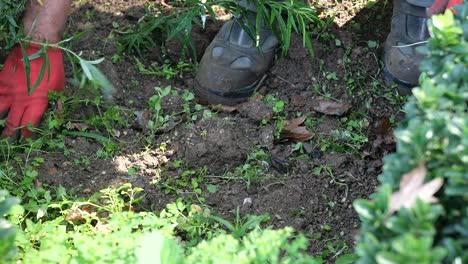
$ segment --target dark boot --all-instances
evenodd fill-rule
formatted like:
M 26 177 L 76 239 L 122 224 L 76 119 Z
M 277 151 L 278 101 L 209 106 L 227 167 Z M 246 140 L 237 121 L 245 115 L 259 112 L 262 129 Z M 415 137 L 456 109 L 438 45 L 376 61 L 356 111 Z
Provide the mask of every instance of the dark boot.
M 429 35 L 427 27 L 427 21 L 429 18 L 426 12 L 429 7 L 433 4 L 434 0 L 394 0 L 393 13 L 391 31 L 386 41 L 384 59 L 385 67 L 384 71 L 386 82 L 395 83 L 399 86 L 399 91 L 405 94 L 409 94 L 412 87 L 417 86 L 420 73 L 419 68 L 420 63 L 424 56 L 416 52 L 416 48 L 422 44 L 412 45 L 411 44 L 422 42 L 428 39 Z
M 279 43 L 269 28 L 262 28 L 260 36 L 260 49 L 256 47 L 255 43 L 247 33 L 241 28 L 242 19 L 233 19 L 224 25 L 206 50 L 200 63 L 200 67 L 195 80 L 195 92 L 203 101 L 213 104 L 217 104 L 234 105 L 247 100 L 252 94 L 255 88 L 266 72 L 271 66 Z

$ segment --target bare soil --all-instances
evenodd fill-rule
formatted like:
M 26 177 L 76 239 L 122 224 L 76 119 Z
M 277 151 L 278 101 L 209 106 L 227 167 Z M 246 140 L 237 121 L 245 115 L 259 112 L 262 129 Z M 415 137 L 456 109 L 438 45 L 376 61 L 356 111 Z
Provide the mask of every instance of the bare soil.
M 391 7 L 380 4 L 359 10 L 353 9 L 353 1 L 346 1 L 340 6 L 335 6 L 337 20 L 327 28 L 314 33 L 315 58 L 311 58 L 300 36 L 293 35 L 291 48 L 287 56 L 279 58 L 258 91 L 258 95 L 232 113 L 220 112 L 213 118 L 188 122 L 181 116 L 173 118 L 171 127 L 156 137 L 154 142 L 143 141 L 145 130 L 132 113 L 144 114 L 148 107 L 148 99 L 155 94 L 154 86 L 170 86 L 181 93 L 186 89 L 192 89 L 193 73 L 180 78 L 168 79 L 138 73 L 133 54 L 121 55 L 121 60 L 114 63 L 109 59 L 119 53 L 116 41 L 120 35 L 114 27 L 133 24 L 144 12 L 142 8 L 145 1 L 97 0 L 75 5 L 69 20 L 67 35 L 87 31 L 83 37 L 72 42 L 72 49 L 89 58 L 105 57 L 106 61 L 99 66 L 114 84 L 118 91 L 113 104 L 129 110 L 127 118 L 132 125 L 120 129 L 118 139 L 121 150 L 114 158 L 100 159 L 95 154 L 103 146 L 98 142 L 84 138 L 66 137 L 65 142 L 69 155 L 50 153 L 44 154 L 45 162 L 40 170 L 40 182 L 55 186 L 62 185 L 84 197 L 109 186 L 117 186 L 128 182 L 144 189 L 145 196 L 140 210 L 160 210 L 180 196 L 186 197 L 191 190 L 177 194 L 166 194 L 161 184 L 170 179 L 180 179 L 182 170 L 173 163 L 182 159 L 192 169 L 207 168 L 202 188 L 209 184 L 217 184 L 218 190 L 214 193 L 204 191 L 205 202 L 216 214 L 232 219 L 237 208 L 244 214 L 268 213 L 271 217 L 269 224 L 277 228 L 291 226 L 317 240 L 312 243 L 311 253 L 316 254 L 327 249 L 327 240 L 335 246 L 344 241 L 350 249 L 354 247 L 354 238 L 359 229 L 359 220 L 352 206 L 353 200 L 366 197 L 375 190 L 384 155 L 394 149 L 394 142 L 386 136 L 391 129 L 387 119 L 393 116 L 398 119 L 399 108 L 388 95 L 394 93 L 393 88 L 382 85 L 381 47 L 389 30 Z M 286 102 L 285 115 L 293 119 L 299 111 L 318 121 L 314 128 L 315 138 L 304 144 L 303 154 L 293 151 L 294 143 L 279 143 L 274 140 L 274 126 L 261 124 L 262 119 L 271 120 L 274 112 L 261 99 L 269 93 Z M 368 142 L 358 151 L 323 149 L 324 143 L 346 118 L 358 112 L 369 120 L 364 126 Z M 249 186 L 243 181 L 227 180 L 223 178 L 246 162 L 248 154 L 259 148 L 271 156 L 264 166 L 269 175 L 267 179 Z M 325 115 L 314 110 L 314 105 L 323 98 L 325 91 L 313 87 L 326 88 L 326 96 L 351 105 L 351 109 L 343 116 Z M 222 24 L 209 21 L 206 29 L 195 29 L 198 53 L 202 53 Z M 169 96 L 163 103 L 165 114 L 177 113 L 183 110 L 182 99 Z M 84 105 L 71 113 L 73 119 L 88 119 L 95 110 Z M 66 95 L 86 98 L 86 92 L 77 89 L 70 83 L 66 89 Z M 155 49 L 145 54 L 144 62 L 161 60 L 160 50 Z M 168 56 L 173 62 L 180 59 L 180 46 L 174 45 Z M 89 157 L 91 162 L 86 165 L 75 163 L 82 157 Z M 333 1 L 323 0 L 320 5 L 333 7 Z M 374 41 L 379 46 L 370 48 L 368 41 Z M 137 168 L 136 174 L 129 175 L 128 169 Z M 319 167 L 331 169 L 315 173 Z M 72 71 L 68 68 L 68 77 L 72 78 Z M 323 16 L 330 10 L 322 8 Z M 332 253 L 328 260 L 333 263 Z M 103 131 L 92 131 L 106 135 Z M 159 148 L 164 143 L 166 149 Z

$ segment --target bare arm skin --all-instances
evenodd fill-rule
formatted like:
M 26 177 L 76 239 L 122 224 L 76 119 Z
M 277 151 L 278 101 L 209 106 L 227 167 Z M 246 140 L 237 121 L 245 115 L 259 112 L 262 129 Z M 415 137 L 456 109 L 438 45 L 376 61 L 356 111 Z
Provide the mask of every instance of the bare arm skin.
M 29 0 L 26 9 L 23 19 L 26 34 L 30 32 L 35 20 L 35 25 L 31 33 L 32 40 L 49 43 L 56 43 L 61 40 L 61 36 L 65 28 L 66 22 L 70 11 L 70 7 L 72 0 L 43 0 L 43 6 L 36 0 Z

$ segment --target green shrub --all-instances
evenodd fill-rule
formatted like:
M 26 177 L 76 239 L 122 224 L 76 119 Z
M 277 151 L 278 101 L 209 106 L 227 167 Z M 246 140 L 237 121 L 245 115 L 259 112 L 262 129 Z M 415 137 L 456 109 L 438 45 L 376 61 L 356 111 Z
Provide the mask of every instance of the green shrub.
M 444 14 L 433 17 L 430 23 L 430 30 L 432 37 L 421 50 L 427 57 L 421 65 L 422 74 L 419 87 L 413 90 L 413 95 L 405 106 L 406 118 L 395 133 L 398 141 L 396 153 L 387 156 L 384 161 L 383 173 L 379 178 L 381 185 L 376 193 L 371 196 L 371 201 L 357 200 L 354 205 L 362 221 L 362 229 L 356 251 L 360 258 L 358 263 L 468 263 L 468 118 L 467 113 L 468 91 L 468 2 L 458 7 L 456 16 L 448 11 Z M 412 190 L 422 195 L 416 202 L 403 208 L 390 209 L 398 192 L 408 187 L 407 177 L 402 177 L 409 172 L 413 174 L 422 172 L 414 171 L 418 166 L 427 168 L 426 182 L 437 179 L 444 182 L 442 189 L 434 188 L 429 184 L 418 186 Z M 438 200 L 428 199 L 434 191 Z
M 19 203 L 18 199 L 8 197 L 7 192 L 0 190 L 0 263 L 4 263 L 6 261 L 11 259 L 16 253 L 16 249 L 14 245 L 15 237 L 17 232 L 17 228 L 15 227 L 8 221 L 3 217 L 10 211 L 13 206 Z
M 209 241 L 202 241 L 199 245 L 192 249 L 186 260 L 185 264 L 229 264 L 233 263 L 242 264 L 284 263 L 295 264 L 319 264 L 323 262 L 319 259 L 317 259 L 303 253 L 301 251 L 307 249 L 308 242 L 304 236 L 294 237 L 293 229 L 287 228 L 278 230 L 256 230 L 250 233 L 241 240 L 236 239 L 231 235 L 221 235 Z

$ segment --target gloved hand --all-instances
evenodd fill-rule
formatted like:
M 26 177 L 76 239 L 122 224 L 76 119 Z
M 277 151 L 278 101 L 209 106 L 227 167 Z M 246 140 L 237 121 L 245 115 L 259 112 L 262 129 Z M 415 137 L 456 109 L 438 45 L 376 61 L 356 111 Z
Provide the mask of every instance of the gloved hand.
M 444 12 L 446 9 L 450 8 L 455 5 L 462 4 L 463 2 L 463 0 L 435 0 L 433 4 L 428 8 L 427 13 L 430 16 Z
M 62 51 L 57 49 L 51 49 L 47 51 L 49 61 L 42 80 L 36 90 L 29 96 L 28 91 L 26 75 L 21 47 L 16 45 L 7 58 L 3 68 L 0 73 L 0 117 L 3 117 L 8 111 L 8 116 L 6 121 L 6 125 L 1 135 L 2 138 L 12 136 L 21 128 L 21 135 L 26 138 L 31 136 L 32 132 L 26 127 L 30 121 L 35 128 L 39 124 L 40 120 L 48 105 L 48 95 L 49 91 L 62 91 L 64 88 L 65 80 Z M 39 78 L 42 65 L 46 62 L 43 57 L 30 60 L 30 82 L 31 88 Z M 26 52 L 29 56 L 38 52 L 42 47 L 34 44 L 27 44 Z

